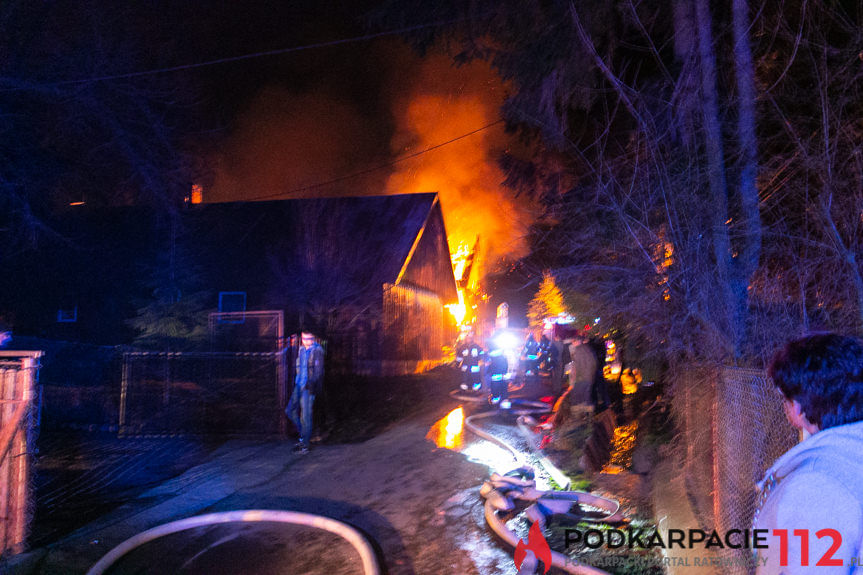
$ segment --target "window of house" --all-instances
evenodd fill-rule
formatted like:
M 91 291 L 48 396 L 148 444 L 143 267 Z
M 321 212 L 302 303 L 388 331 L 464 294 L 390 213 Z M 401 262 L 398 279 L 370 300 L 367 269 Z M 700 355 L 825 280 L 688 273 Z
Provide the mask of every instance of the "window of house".
M 219 312 L 233 315 L 219 317 L 219 323 L 244 323 L 244 313 L 246 310 L 246 292 L 219 292 Z
M 57 323 L 73 323 L 77 321 L 77 306 L 71 308 L 66 308 L 58 309 L 57 314 Z

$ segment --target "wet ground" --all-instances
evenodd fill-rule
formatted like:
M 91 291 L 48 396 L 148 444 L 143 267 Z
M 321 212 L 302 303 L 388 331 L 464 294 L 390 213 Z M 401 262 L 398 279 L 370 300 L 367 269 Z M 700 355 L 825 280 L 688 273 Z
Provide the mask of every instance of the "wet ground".
M 174 477 L 135 491 L 128 487 L 125 500 L 112 502 L 115 507 L 23 557 L 9 572 L 46 575 L 83 573 L 111 548 L 137 533 L 168 522 L 205 513 L 246 509 L 292 510 L 318 514 L 343 521 L 362 531 L 375 545 L 385 571 L 391 575 L 435 574 L 472 575 L 515 575 L 512 552 L 486 528 L 478 488 L 491 471 L 505 471 L 515 466 L 511 456 L 498 446 L 470 435 L 463 427 L 463 418 L 481 407 L 457 402 L 445 393 L 452 387 L 446 376 L 436 375 L 424 380 L 430 387 L 399 420 L 363 442 L 320 445 L 304 456 L 292 453 L 292 441 L 272 440 L 229 441 L 203 454 L 205 461 L 184 470 Z M 358 574 L 358 556 L 351 547 L 329 535 L 308 529 L 268 523 L 201 528 L 141 546 L 110 573 L 260 573 L 291 573 L 347 575 Z M 119 471 L 103 476 L 102 483 L 113 493 L 136 466 L 155 465 L 143 452 L 124 461 L 118 454 Z M 484 419 L 483 426 L 527 451 L 527 442 L 513 429 L 511 415 Z M 87 482 L 80 479 L 65 499 L 54 501 L 58 508 L 73 504 Z M 153 461 L 159 459 L 157 450 L 148 452 Z
M 216 451 L 212 460 L 162 484 L 40 552 L 33 573 L 53 574 L 82 573 L 113 546 L 141 531 L 169 521 L 209 512 L 245 509 L 293 510 L 320 514 L 347 522 L 363 531 L 378 545 L 388 573 L 408 575 L 418 573 L 486 574 L 515 572 L 511 558 L 476 521 L 481 508 L 477 490 L 488 469 L 450 450 L 437 448 L 424 438 L 433 420 L 419 417 L 401 424 L 362 444 L 321 446 L 305 456 L 292 454 L 290 442 L 229 442 Z M 271 535 L 264 546 L 266 553 L 257 548 L 257 539 L 245 537 L 246 545 L 224 556 L 262 555 L 270 558 L 250 571 L 235 571 L 247 573 L 322 573 L 354 575 L 357 565 L 339 558 L 345 550 L 314 538 L 297 545 L 297 538 L 275 539 Z M 138 556 L 134 573 L 164 573 L 162 558 L 165 550 L 155 547 Z M 310 570 L 310 565 L 286 571 L 286 557 L 312 557 L 321 564 L 321 571 Z M 171 556 L 183 564 L 192 556 L 177 557 L 184 547 L 194 556 L 201 549 L 186 544 L 172 547 Z M 185 573 L 206 573 L 209 558 L 189 562 Z M 140 571 L 140 565 L 150 565 L 151 571 Z
M 117 438 L 116 434 L 100 432 L 92 433 L 74 430 L 44 432 L 38 441 L 39 454 L 36 459 L 33 488 L 35 495 L 35 512 L 28 541 L 31 547 L 38 547 L 55 541 L 77 528 L 94 520 L 144 491 L 203 462 L 220 442 L 201 438 Z

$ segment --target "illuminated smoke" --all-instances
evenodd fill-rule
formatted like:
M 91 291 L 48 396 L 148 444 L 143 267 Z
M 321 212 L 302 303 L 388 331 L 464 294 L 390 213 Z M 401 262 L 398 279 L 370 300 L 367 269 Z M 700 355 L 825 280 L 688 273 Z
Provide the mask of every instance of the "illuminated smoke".
M 525 232 L 533 218 L 530 204 L 502 185 L 505 176 L 496 161 L 507 147 L 507 137 L 501 123 L 493 127 L 399 164 L 387 183 L 387 193 L 439 192 L 452 253 L 463 243 L 472 245 L 479 234 L 487 265 L 493 266 L 504 257 L 518 257 L 526 253 Z M 487 65 L 477 62 L 457 68 L 445 56 L 429 56 L 418 64 L 416 73 L 402 88 L 404 94 L 393 103 L 397 129 L 393 139 L 393 155 L 400 155 L 415 152 L 445 142 L 498 120 L 505 90 L 503 82 Z
M 210 202 L 346 195 L 365 195 L 380 194 L 387 175 L 386 171 L 371 174 L 355 180 L 319 185 L 363 169 L 376 162 L 386 161 L 386 152 L 380 149 L 380 138 L 369 120 L 361 115 L 351 104 L 326 92 L 312 92 L 298 95 L 279 88 L 266 88 L 254 99 L 247 111 L 236 120 L 234 132 L 215 157 L 213 164 L 214 177 L 211 187 L 205 191 L 204 200 Z
M 204 202 L 236 201 L 329 196 L 345 196 L 439 192 L 452 253 L 462 244 L 473 245 L 478 235 L 481 239 L 481 268 L 492 267 L 504 257 L 517 257 L 526 254 L 525 229 L 533 221 L 532 204 L 501 185 L 505 177 L 496 162 L 509 144 L 502 123 L 453 143 L 389 166 L 392 160 L 440 144 L 498 120 L 505 90 L 502 80 L 486 65 L 478 62 L 455 68 L 450 58 L 439 54 L 418 58 L 405 45 L 379 44 L 382 83 L 392 117 L 382 119 L 377 112 L 362 112 L 333 87 L 300 94 L 276 86 L 264 89 L 235 121 L 231 134 L 210 159 L 211 179 L 204 187 Z M 387 150 L 388 121 L 396 123 Z

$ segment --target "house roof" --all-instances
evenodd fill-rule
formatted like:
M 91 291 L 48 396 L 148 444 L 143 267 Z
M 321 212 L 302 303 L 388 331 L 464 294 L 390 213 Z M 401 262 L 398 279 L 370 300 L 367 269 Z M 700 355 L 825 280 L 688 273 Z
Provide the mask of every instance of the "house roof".
M 380 301 L 381 285 L 404 283 L 437 294 L 445 304 L 457 299 L 438 194 L 397 195 L 202 204 L 189 206 L 172 219 L 144 206 L 97 209 L 75 209 L 52 224 L 53 234 L 41 241 L 38 252 L 18 277 L 15 287 L 20 313 L 35 314 L 53 306 L 89 305 L 112 317 L 124 317 L 135 311 L 144 299 L 151 298 L 155 284 L 170 284 L 185 295 L 197 290 L 249 292 L 249 308 L 268 306 L 289 308 Z
M 363 292 L 378 295 L 383 283 L 408 283 L 435 293 L 448 303 L 456 299 L 455 284 L 451 269 L 442 216 L 436 194 L 404 194 L 400 195 L 283 200 L 279 201 L 206 204 L 191 207 L 186 218 L 185 233 L 191 233 L 200 246 L 219 246 L 210 253 L 226 265 L 254 258 L 264 260 L 270 270 L 286 277 L 316 275 L 315 280 L 301 281 L 301 287 L 338 291 L 350 298 Z M 331 282 L 338 282 L 342 290 L 332 290 Z M 260 266 L 247 262 L 249 268 Z M 434 273 L 420 272 L 434 268 Z
M 300 247 L 293 264 L 338 276 L 350 269 L 356 282 L 372 286 L 377 291 L 383 283 L 397 283 L 401 272 L 408 267 L 415 250 L 437 205 L 437 193 L 378 196 L 299 199 L 259 202 L 242 202 L 203 204 L 191 207 L 188 214 L 189 226 L 201 244 L 227 247 L 234 245 L 240 252 L 272 259 Z M 438 291 L 433 285 L 420 285 L 427 290 Z M 294 258 L 287 257 L 283 263 L 290 264 Z M 315 256 L 302 250 L 318 251 Z M 440 293 L 446 298 L 450 293 Z

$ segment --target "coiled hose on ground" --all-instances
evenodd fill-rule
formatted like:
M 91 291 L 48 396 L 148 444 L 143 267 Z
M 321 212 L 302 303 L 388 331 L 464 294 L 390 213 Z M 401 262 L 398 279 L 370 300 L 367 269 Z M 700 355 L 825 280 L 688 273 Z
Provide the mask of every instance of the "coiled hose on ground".
M 512 455 L 518 467 L 527 463 L 523 454 L 507 442 L 483 430 L 473 422 L 477 420 L 494 416 L 500 412 L 496 408 L 469 416 L 465 420 L 465 425 L 472 433 L 501 447 Z M 552 410 L 549 405 L 543 402 L 514 398 L 512 402 L 514 407 L 508 411 L 517 416 L 534 416 L 548 413 Z M 542 453 L 535 451 L 534 455 L 561 489 L 567 489 L 570 484 L 569 479 L 548 460 Z M 457 400 L 475 403 L 486 403 L 485 397 L 453 391 L 449 395 Z
M 241 510 L 201 515 L 164 524 L 135 535 L 112 549 L 104 556 L 88 571 L 86 575 L 102 575 L 119 559 L 136 548 L 158 538 L 197 527 L 236 522 L 268 522 L 301 525 L 324 530 L 340 536 L 348 541 L 359 554 L 365 575 L 380 575 L 381 571 L 372 546 L 360 532 L 346 523 L 319 515 L 290 511 L 268 510 Z
M 612 521 L 621 519 L 619 502 L 586 492 L 538 492 L 546 496 L 553 497 L 555 493 L 561 495 L 568 494 L 576 496 L 576 501 L 605 510 L 608 514 L 600 520 Z M 499 410 L 489 410 L 465 418 L 465 427 L 478 436 L 499 446 L 512 454 L 515 461 L 520 467 L 526 464 L 524 456 L 514 447 L 505 441 L 483 430 L 473 423 L 476 420 L 496 415 Z M 520 540 L 516 533 L 508 528 L 489 498 L 485 500 L 484 513 L 486 521 L 490 527 L 500 538 L 513 547 L 517 547 Z M 575 564 L 567 555 L 551 550 L 551 565 L 573 575 L 610 575 L 606 571 L 587 565 Z M 551 409 L 546 403 L 524 400 L 516 400 L 519 406 L 511 411 L 514 415 L 536 415 L 548 413 Z M 550 473 L 563 489 L 569 488 L 569 480 L 541 454 L 537 453 L 540 462 Z M 454 399 L 478 403 L 486 402 L 484 397 L 456 392 L 450 394 Z

